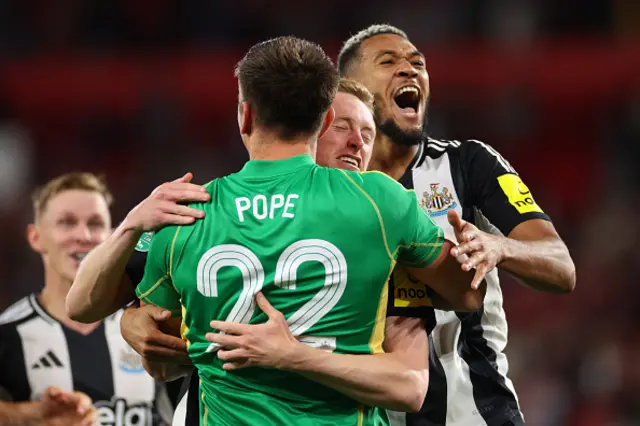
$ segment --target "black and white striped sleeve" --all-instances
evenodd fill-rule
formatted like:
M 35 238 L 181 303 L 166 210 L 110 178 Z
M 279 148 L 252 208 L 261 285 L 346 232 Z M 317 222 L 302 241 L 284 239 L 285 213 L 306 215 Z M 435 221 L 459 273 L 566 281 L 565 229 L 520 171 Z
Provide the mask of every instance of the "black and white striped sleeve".
M 535 201 L 531 192 L 508 161 L 492 147 L 482 142 L 475 140 L 469 140 L 460 147 L 460 160 L 461 170 L 473 205 L 506 236 L 519 224 L 532 219 L 551 220 Z

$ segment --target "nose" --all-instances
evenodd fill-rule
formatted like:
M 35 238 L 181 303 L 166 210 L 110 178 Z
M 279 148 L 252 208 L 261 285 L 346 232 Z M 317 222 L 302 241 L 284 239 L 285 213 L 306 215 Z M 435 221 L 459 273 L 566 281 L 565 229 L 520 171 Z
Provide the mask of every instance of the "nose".
M 413 78 L 417 77 L 418 73 L 417 69 L 412 65 L 410 61 L 404 60 L 403 60 L 397 70 L 397 75 L 401 77 L 409 78 Z
M 85 224 L 80 224 L 75 227 L 74 234 L 74 238 L 78 241 L 85 243 L 91 242 L 92 240 L 92 234 L 90 228 Z
M 360 129 L 353 129 L 350 136 L 348 140 L 348 147 L 355 150 L 355 151 L 359 151 L 363 146 L 365 143 L 359 130 Z

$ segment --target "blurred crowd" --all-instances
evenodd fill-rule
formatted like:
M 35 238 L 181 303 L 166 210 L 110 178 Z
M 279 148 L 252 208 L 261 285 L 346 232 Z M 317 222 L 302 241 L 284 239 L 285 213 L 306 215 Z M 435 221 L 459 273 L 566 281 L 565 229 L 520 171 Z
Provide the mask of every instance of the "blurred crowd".
M 464 0 L 457 1 L 417 0 L 400 3 L 328 0 L 313 8 L 288 1 L 61 0 L 52 8 L 47 1 L 0 1 L 0 257 L 0 273 L 6 283 L 0 288 L 0 309 L 42 285 L 37 256 L 29 251 L 23 234 L 31 216 L 29 193 L 36 185 L 69 170 L 86 170 L 104 174 L 115 195 L 114 215 L 118 221 L 159 183 L 192 171 L 199 183 L 239 169 L 247 158 L 236 132 L 234 65 L 249 44 L 271 36 L 291 33 L 320 42 L 333 55 L 348 35 L 373 22 L 389 22 L 407 31 L 411 39 L 426 55 L 431 81 L 430 134 L 443 139 L 480 139 L 496 147 L 522 175 L 541 206 L 550 214 L 570 249 L 577 266 L 577 290 L 561 297 L 535 293 L 504 276 L 503 289 L 510 328 L 509 353 L 511 372 L 529 426 L 640 426 L 640 330 L 634 313 L 640 294 L 636 280 L 640 273 L 640 228 L 636 213 L 640 207 L 640 8 L 638 1 Z

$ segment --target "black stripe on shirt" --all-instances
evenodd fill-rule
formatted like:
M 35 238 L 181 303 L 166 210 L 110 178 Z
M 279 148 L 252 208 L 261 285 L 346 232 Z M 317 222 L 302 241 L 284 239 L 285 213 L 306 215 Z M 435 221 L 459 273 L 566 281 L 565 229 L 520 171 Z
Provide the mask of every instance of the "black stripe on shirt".
M 501 426 L 509 421 L 519 417 L 520 413 L 516 398 L 507 386 L 503 375 L 499 372 L 497 362 L 497 354 L 489 345 L 483 334 L 483 329 L 481 321 L 484 314 L 484 307 L 480 311 L 469 313 L 456 313 L 461 323 L 461 332 L 457 348 L 461 358 L 469 365 L 469 375 L 473 391 L 473 395 L 477 410 L 488 426 Z
M 114 387 L 112 365 L 108 344 L 105 333 L 105 325 L 102 321 L 98 328 L 86 336 L 62 326 L 67 343 L 71 367 L 74 390 L 83 392 L 91 396 L 94 401 L 110 401 L 114 395 Z
M 32 398 L 27 372 L 26 360 L 20 335 L 17 330 L 17 326 L 33 319 L 38 316 L 34 311 L 26 317 L 16 322 L 7 323 L 0 326 L 0 387 L 4 388 L 11 396 L 13 401 L 28 401 Z
M 435 347 L 431 335 L 429 337 L 429 384 L 426 398 L 423 405 L 418 413 L 408 413 L 406 416 L 406 426 L 441 426 L 446 424 L 447 408 L 447 384 L 444 369 L 435 351 Z M 433 321 L 435 324 L 435 311 L 432 309 L 434 317 Z

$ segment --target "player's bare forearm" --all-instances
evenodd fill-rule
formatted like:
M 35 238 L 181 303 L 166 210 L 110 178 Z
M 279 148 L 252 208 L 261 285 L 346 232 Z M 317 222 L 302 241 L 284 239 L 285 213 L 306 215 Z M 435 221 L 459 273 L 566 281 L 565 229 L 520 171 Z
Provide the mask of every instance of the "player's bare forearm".
M 513 228 L 507 237 L 487 233 L 479 229 L 475 225 L 460 218 L 456 211 L 450 210 L 447 214 L 448 220 L 454 230 L 459 245 L 451 249 L 451 254 L 456 257 L 467 256 L 461 263 L 462 270 L 469 271 L 475 269 L 476 273 L 486 274 L 495 267 L 499 267 L 514 274 L 526 284 L 542 291 L 557 293 L 569 293 L 575 288 L 575 269 L 567 248 L 560 238 L 550 221 L 538 218 L 524 221 Z
M 436 292 L 438 296 L 434 296 L 436 302 L 441 301 L 437 307 L 441 309 L 448 309 L 458 311 L 478 311 L 482 306 L 486 290 L 486 282 L 483 274 L 477 288 L 472 288 L 472 283 L 476 278 L 473 271 L 463 271 L 458 262 L 450 253 L 453 243 L 446 240 L 438 258 L 427 267 L 421 268 L 407 268 L 410 276 L 428 286 Z
M 16 403 L 10 402 L 4 402 L 0 401 L 0 425 L 5 426 L 40 426 L 43 420 L 38 406 L 40 402 L 20 402 Z
M 336 354 L 306 346 L 294 337 L 283 314 L 272 307 L 261 292 L 256 297 L 257 306 L 268 316 L 268 321 L 260 324 L 243 324 L 231 322 L 213 321 L 209 324 L 215 332 L 206 333 L 205 338 L 219 347 L 217 355 L 223 362 L 222 368 L 226 371 L 250 367 L 260 367 L 275 368 L 298 373 L 312 380 L 334 389 L 364 404 L 402 411 L 415 411 L 420 409 L 427 390 L 428 380 L 428 339 L 421 319 L 393 317 L 389 318 L 385 326 L 384 348 L 388 353 L 369 355 Z
M 568 293 L 574 290 L 576 281 L 575 267 L 568 250 L 566 246 L 559 237 L 548 237 L 541 240 L 531 241 L 521 241 L 511 238 L 504 238 L 504 259 L 498 266 L 516 276 L 527 285 L 537 290 L 552 293 Z
M 181 365 L 173 363 L 166 363 L 152 362 L 143 358 L 143 366 L 148 373 L 156 380 L 164 382 L 169 382 L 188 375 L 195 368 L 191 365 Z
M 426 394 L 428 382 L 428 370 L 420 371 L 409 369 L 392 354 L 358 355 L 334 354 L 304 346 L 284 369 L 298 373 L 314 381 L 336 390 L 366 405 L 377 406 L 391 410 L 413 412 L 419 410 Z
M 428 388 L 428 339 L 422 321 L 415 318 L 389 317 L 385 332 L 384 353 L 371 355 L 351 355 L 330 353 L 302 345 L 290 357 L 283 369 L 296 372 L 312 380 L 334 389 L 366 405 L 400 411 L 415 412 L 421 408 Z
M 129 228 L 124 221 L 104 243 L 92 250 L 82 262 L 66 300 L 67 314 L 75 321 L 86 323 L 94 322 L 104 318 L 121 308 L 136 297 L 133 288 L 125 272 L 126 265 L 140 236 L 140 232 Z

